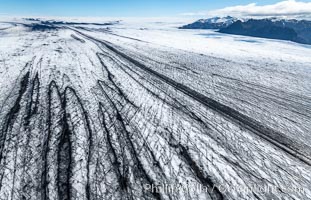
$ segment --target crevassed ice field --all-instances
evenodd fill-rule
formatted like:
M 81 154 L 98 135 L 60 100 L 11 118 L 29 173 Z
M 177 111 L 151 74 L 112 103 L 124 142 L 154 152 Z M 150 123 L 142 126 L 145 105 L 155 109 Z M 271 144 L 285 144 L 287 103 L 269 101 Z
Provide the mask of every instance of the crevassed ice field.
M 201 30 L 178 30 L 179 23 L 152 21 L 108 21 L 102 24 L 81 22 L 69 23 L 63 21 L 44 23 L 32 20 L 13 19 L 0 21 L 0 199 L 45 200 L 158 199 L 246 199 L 295 199 L 300 200 L 311 199 L 311 65 L 311 46 L 282 41 L 221 34 L 215 31 Z

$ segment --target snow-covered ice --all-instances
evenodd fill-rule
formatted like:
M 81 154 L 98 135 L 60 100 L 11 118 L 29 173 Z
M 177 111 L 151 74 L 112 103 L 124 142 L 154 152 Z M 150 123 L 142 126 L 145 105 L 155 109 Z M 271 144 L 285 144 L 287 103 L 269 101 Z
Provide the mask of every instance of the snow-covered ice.
M 207 30 L 182 30 L 177 28 L 187 22 L 176 20 L 151 19 L 147 20 L 129 19 L 67 19 L 57 18 L 58 23 L 51 23 L 21 19 L 1 19 L 0 29 L 0 199 L 86 199 L 241 199 L 311 199 L 311 68 L 311 46 L 282 41 L 229 35 Z M 114 22 L 109 25 L 96 25 L 95 23 Z M 61 23 L 63 19 L 76 24 Z M 78 24 L 83 21 L 94 24 Z M 166 185 L 174 190 L 165 190 Z

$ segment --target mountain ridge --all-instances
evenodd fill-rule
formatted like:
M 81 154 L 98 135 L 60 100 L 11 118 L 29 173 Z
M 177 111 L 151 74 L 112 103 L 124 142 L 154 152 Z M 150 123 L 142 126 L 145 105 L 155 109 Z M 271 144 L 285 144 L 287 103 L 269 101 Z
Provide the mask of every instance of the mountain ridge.
M 216 17 L 205 19 L 200 19 L 196 21 L 193 23 L 182 26 L 180 29 L 217 29 L 224 28 L 228 26 L 238 20 L 237 18 L 229 16 L 225 17 Z
M 229 16 L 225 18 L 216 17 L 203 20 L 202 19 L 190 24 L 180 27 L 180 29 L 217 29 L 221 33 L 249 36 L 263 38 L 284 40 L 291 41 L 298 43 L 307 44 L 311 44 L 311 21 L 304 20 L 290 19 L 265 18 L 263 19 L 239 19 Z M 222 22 L 218 22 L 221 18 Z

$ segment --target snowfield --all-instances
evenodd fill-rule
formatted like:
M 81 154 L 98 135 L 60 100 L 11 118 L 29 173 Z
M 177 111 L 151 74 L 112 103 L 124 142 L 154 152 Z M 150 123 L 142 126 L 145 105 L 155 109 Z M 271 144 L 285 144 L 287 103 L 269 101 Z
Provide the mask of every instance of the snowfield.
M 48 200 L 157 199 L 210 199 L 214 200 L 231 199 L 235 200 L 266 199 L 311 199 L 311 57 L 311 47 L 290 42 L 222 34 L 206 30 L 179 30 L 180 22 L 142 21 L 126 20 L 105 25 L 81 23 L 45 22 L 17 19 L 0 21 L 0 199 Z

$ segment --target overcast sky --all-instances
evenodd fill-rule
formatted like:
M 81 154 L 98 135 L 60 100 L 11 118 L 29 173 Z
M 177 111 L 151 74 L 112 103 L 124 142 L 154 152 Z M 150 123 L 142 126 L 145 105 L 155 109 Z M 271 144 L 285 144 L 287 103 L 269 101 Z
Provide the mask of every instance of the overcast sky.
M 88 16 L 129 17 L 167 17 L 190 16 L 195 17 L 223 15 L 246 16 L 271 16 L 275 15 L 280 16 L 286 15 L 290 16 L 303 15 L 311 15 L 311 0 L 304 0 L 298 1 L 290 0 L 286 1 L 264 0 L 257 2 L 250 0 L 179 0 L 108 0 L 110 1 L 102 0 L 0 0 L 0 14 L 5 15 L 26 16 L 24 15 L 53 16 Z

